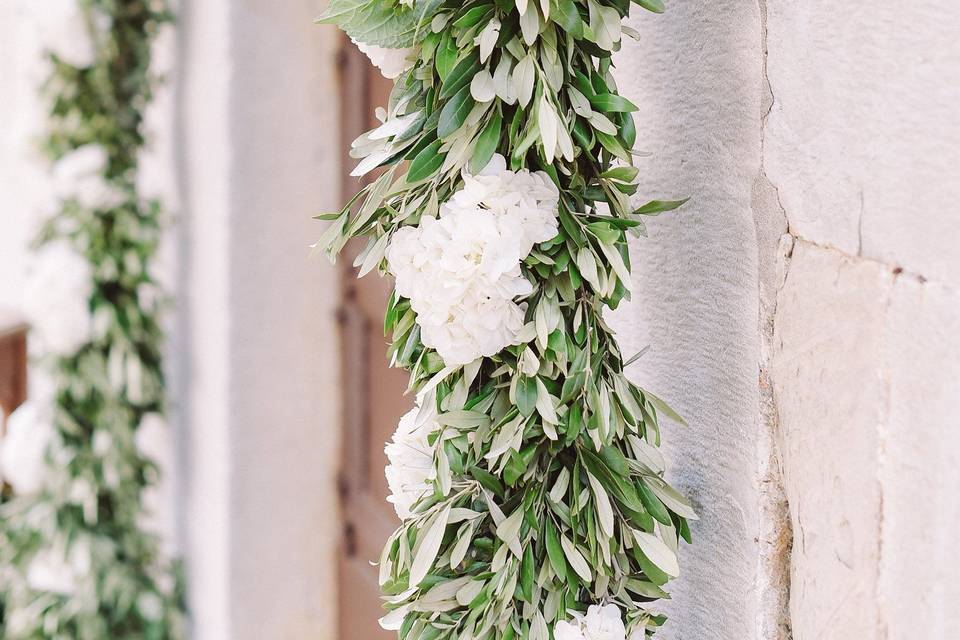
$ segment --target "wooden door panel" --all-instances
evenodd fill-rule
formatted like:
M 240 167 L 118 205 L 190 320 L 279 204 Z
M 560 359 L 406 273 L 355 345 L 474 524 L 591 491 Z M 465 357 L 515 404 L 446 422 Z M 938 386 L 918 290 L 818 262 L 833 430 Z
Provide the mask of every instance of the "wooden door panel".
M 413 399 L 405 394 L 409 375 L 404 371 L 389 368 L 386 356 L 387 340 L 383 334 L 383 316 L 394 283 L 373 273 L 357 281 L 357 270 L 350 265 L 366 243 L 356 240 L 348 245 L 342 257 L 341 302 L 339 318 L 341 328 L 343 403 L 343 449 L 341 463 L 341 486 L 343 530 L 339 571 L 339 640 L 385 640 L 396 637 L 394 633 L 381 630 L 377 621 L 384 614 L 379 598 L 378 569 L 370 564 L 379 558 L 384 543 L 399 523 L 391 505 L 386 502 L 388 491 L 384 473 L 385 460 L 384 445 L 392 436 L 400 417 L 413 406 Z M 340 74 L 342 109 L 341 145 L 345 151 L 352 140 L 377 124 L 373 114 L 376 107 L 386 105 L 392 83 L 382 78 L 357 49 L 344 37 L 340 61 Z M 346 176 L 356 161 L 344 155 L 342 200 L 347 201 L 364 183 Z
M 0 436 L 4 435 L 6 418 L 26 400 L 27 390 L 27 326 L 14 314 L 0 310 Z

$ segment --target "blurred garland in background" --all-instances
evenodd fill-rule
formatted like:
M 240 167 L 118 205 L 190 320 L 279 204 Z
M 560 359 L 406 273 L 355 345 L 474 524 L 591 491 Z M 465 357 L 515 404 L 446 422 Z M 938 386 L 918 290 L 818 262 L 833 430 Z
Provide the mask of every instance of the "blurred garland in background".
M 165 639 L 183 637 L 183 600 L 177 566 L 161 556 L 159 537 L 144 530 L 143 493 L 157 482 L 158 470 L 139 450 L 134 436 L 146 423 L 159 420 L 165 410 L 162 352 L 163 336 L 157 317 L 164 300 L 151 271 L 162 235 L 160 203 L 138 194 L 138 162 L 144 144 L 143 117 L 156 81 L 150 70 L 153 43 L 162 25 L 173 18 L 163 2 L 155 0 L 47 0 L 35 3 L 42 28 L 51 38 L 48 57 L 52 69 L 43 91 L 51 102 L 49 131 L 44 146 L 54 163 L 58 212 L 44 226 L 37 246 L 41 255 L 52 252 L 69 257 L 60 260 L 51 283 L 71 282 L 83 293 L 82 316 L 60 328 L 74 337 L 66 341 L 39 334 L 39 361 L 50 388 L 33 411 L 42 416 L 21 438 L 38 438 L 46 421 L 51 432 L 40 450 L 44 471 L 34 487 L 15 483 L 0 513 L 0 594 L 3 606 L 2 637 L 101 640 L 108 638 Z M 25 456 L 11 455 L 14 464 Z
M 629 296 L 631 281 L 627 234 L 643 235 L 645 218 L 678 208 L 684 201 L 653 201 L 631 206 L 636 190 L 634 105 L 617 93 L 611 62 L 624 36 L 639 36 L 624 23 L 633 4 L 657 13 L 664 9 L 660 0 L 332 0 L 320 21 L 339 25 L 396 85 L 378 127 L 355 141 L 350 155 L 360 160 L 352 175 L 374 177 L 341 211 L 318 216 L 332 223 L 317 245 L 334 258 L 351 238 L 368 238 L 355 264 L 361 276 L 375 269 L 395 276 L 397 285 L 385 316 L 391 362 L 410 371 L 418 406 L 402 420 L 388 449 L 390 497 L 403 521 L 380 557 L 380 580 L 389 613 L 380 623 L 409 640 L 639 640 L 652 634 L 666 620 L 654 608 L 668 580 L 679 575 L 678 541 L 691 539 L 687 521 L 697 518 L 689 502 L 664 480 L 665 462 L 660 450 L 661 416 L 681 420 L 664 402 L 630 382 L 624 369 L 636 359 L 623 357 L 603 314 Z

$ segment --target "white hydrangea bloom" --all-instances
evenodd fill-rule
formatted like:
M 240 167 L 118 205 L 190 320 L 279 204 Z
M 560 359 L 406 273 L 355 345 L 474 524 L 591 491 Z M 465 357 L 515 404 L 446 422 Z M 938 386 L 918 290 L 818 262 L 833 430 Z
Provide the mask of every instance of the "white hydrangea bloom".
M 389 463 L 385 469 L 385 474 L 391 494 L 386 500 L 393 504 L 398 516 L 403 520 L 412 516 L 412 506 L 433 488 L 431 482 L 434 478 L 433 453 L 428 441 L 428 436 L 439 427 L 433 416 L 422 416 L 419 405 L 402 417 L 391 442 L 386 445 L 385 450 Z
M 37 255 L 33 271 L 28 278 L 25 294 L 24 309 L 40 347 L 46 351 L 63 355 L 72 354 L 90 339 L 92 328 L 89 306 L 89 300 L 92 294 L 92 270 L 88 262 L 63 241 L 46 244 Z
M 78 582 L 90 572 L 91 559 L 89 546 L 81 540 L 71 543 L 69 551 L 65 551 L 62 544 L 54 548 L 45 548 L 38 551 L 29 564 L 26 577 L 28 586 L 34 591 L 54 593 L 61 595 L 70 595 L 77 591 Z
M 497 354 L 506 347 L 519 342 L 518 336 L 524 324 L 524 310 L 514 299 L 532 293 L 532 286 L 522 274 L 520 266 L 535 244 L 553 238 L 558 230 L 556 213 L 559 193 L 546 174 L 507 171 L 505 159 L 496 155 L 488 167 L 478 175 L 464 174 L 464 187 L 441 207 L 439 218 L 423 218 L 419 227 L 404 227 L 395 234 L 387 251 L 387 260 L 399 294 L 409 300 L 418 317 L 422 343 L 436 350 L 447 365 L 457 366 Z
M 32 495 L 42 490 L 46 481 L 48 468 L 45 458 L 46 451 L 55 438 L 55 432 L 52 424 L 35 402 L 28 402 L 12 413 L 8 419 L 6 436 L 0 441 L 0 475 L 11 486 L 18 495 Z
M 126 199 L 125 194 L 104 180 L 103 175 L 108 163 L 108 157 L 105 149 L 99 145 L 89 144 L 74 150 L 57 161 L 53 168 L 53 183 L 55 195 L 61 200 L 74 199 L 84 208 L 113 208 L 122 205 Z
M 43 49 L 52 53 L 65 63 L 78 68 L 87 68 L 94 64 L 96 57 L 96 43 L 87 21 L 87 17 L 80 0 L 45 0 L 41 2 L 31 0 L 29 9 L 34 13 L 40 39 Z M 109 27 L 109 17 L 95 11 L 92 25 L 99 33 Z
M 405 72 L 413 67 L 414 63 L 412 56 L 413 48 L 387 48 L 361 42 L 351 37 L 352 42 L 368 57 L 373 65 L 380 69 L 382 75 L 388 79 L 395 79 Z
M 605 605 L 591 605 L 586 614 L 574 613 L 570 620 L 558 622 L 554 628 L 554 640 L 626 640 L 626 630 L 619 607 L 613 603 Z

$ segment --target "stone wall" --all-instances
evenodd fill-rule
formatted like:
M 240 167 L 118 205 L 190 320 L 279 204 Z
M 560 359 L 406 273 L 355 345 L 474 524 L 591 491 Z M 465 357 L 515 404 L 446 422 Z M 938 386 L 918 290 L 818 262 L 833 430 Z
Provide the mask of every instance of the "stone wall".
M 638 296 L 615 319 L 628 346 L 655 348 L 636 368 L 635 378 L 675 403 L 690 418 L 691 430 L 669 432 L 676 480 L 696 499 L 702 518 L 693 531 L 698 543 L 684 552 L 685 575 L 675 587 L 667 638 L 855 639 L 950 639 L 960 621 L 960 591 L 952 577 L 960 568 L 948 536 L 960 520 L 959 421 L 960 234 L 954 221 L 960 194 L 960 43 L 960 6 L 946 0 L 924 2 L 906 12 L 893 4 L 726 0 L 717 2 L 673 2 L 665 16 L 636 15 L 632 23 L 643 35 L 618 58 L 620 87 L 639 105 L 640 148 L 654 153 L 642 161 L 644 196 L 695 198 L 682 212 L 656 222 L 649 238 L 634 247 Z

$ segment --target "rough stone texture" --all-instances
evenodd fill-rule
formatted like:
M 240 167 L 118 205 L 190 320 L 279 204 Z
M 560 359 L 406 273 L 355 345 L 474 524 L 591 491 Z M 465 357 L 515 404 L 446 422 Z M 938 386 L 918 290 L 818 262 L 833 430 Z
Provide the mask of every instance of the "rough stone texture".
M 954 223 L 960 187 L 955 167 L 960 163 L 960 130 L 955 113 L 960 99 L 960 47 L 956 46 L 960 23 L 960 4 L 951 0 L 927 0 L 912 4 L 907 12 L 899 3 L 769 0 L 769 75 L 775 101 L 766 132 L 765 166 L 789 214 L 791 229 L 808 240 L 840 248 L 844 253 L 865 255 L 941 281 L 960 277 L 960 227 Z
M 833 638 L 877 639 L 879 614 L 875 578 L 880 542 L 881 495 L 878 482 L 879 426 L 885 404 L 885 389 L 881 374 L 884 354 L 885 309 L 893 278 L 890 270 L 876 263 L 854 260 L 835 251 L 799 241 L 793 249 L 789 273 L 778 300 L 772 375 L 779 410 L 781 454 L 794 533 L 790 608 L 795 639 Z
M 882 613 L 889 640 L 956 638 L 960 622 L 960 584 L 955 577 L 960 573 L 960 557 L 956 550 L 956 528 L 960 520 L 960 503 L 956 492 L 960 484 L 960 361 L 956 345 L 960 329 L 960 296 L 957 291 L 932 283 L 923 284 L 912 278 L 900 277 L 894 287 L 887 312 L 887 364 L 883 373 L 888 388 L 887 421 L 881 428 L 882 438 L 880 480 L 883 492 L 883 515 L 880 588 Z
M 632 352 L 649 344 L 653 348 L 630 372 L 641 384 L 669 401 L 689 420 L 690 429 L 668 428 L 664 436 L 672 455 L 673 481 L 694 500 L 702 519 L 693 526 L 695 545 L 681 550 L 682 577 L 670 586 L 674 599 L 664 606 L 671 619 L 659 636 L 665 639 L 727 640 L 753 638 L 759 596 L 754 590 L 758 563 L 759 510 L 758 417 L 758 256 L 751 203 L 752 184 L 760 168 L 761 59 L 760 12 L 755 4 L 726 0 L 708 3 L 674 3 L 663 17 L 636 10 L 631 24 L 641 32 L 640 43 L 628 42 L 618 59 L 621 90 L 639 105 L 637 148 L 652 152 L 652 157 L 639 159 L 642 179 L 639 199 L 695 197 L 684 209 L 650 222 L 651 237 L 634 245 L 635 297 L 615 318 L 625 351 Z

